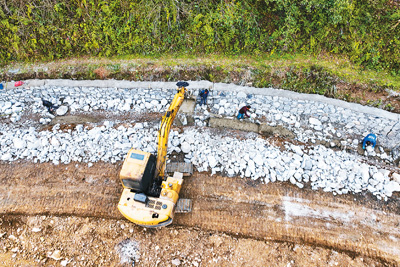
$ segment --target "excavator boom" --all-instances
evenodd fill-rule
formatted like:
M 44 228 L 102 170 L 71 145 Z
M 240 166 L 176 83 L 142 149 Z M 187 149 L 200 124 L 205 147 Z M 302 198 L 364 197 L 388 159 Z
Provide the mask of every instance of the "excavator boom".
M 157 151 L 156 172 L 158 173 L 154 176 L 164 178 L 165 174 L 166 159 L 167 153 L 168 140 L 171 126 L 174 120 L 185 97 L 186 88 L 182 86 L 178 89 L 178 93 L 174 97 L 174 98 L 165 114 L 162 118 L 161 126 L 158 132 L 158 146 Z

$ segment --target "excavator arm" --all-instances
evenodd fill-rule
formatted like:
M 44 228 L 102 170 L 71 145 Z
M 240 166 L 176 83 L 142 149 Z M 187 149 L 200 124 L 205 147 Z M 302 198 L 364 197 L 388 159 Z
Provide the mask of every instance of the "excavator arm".
M 163 179 L 165 175 L 166 160 L 168 141 L 171 126 L 174 120 L 185 97 L 186 88 L 183 86 L 178 87 L 178 91 L 165 114 L 162 118 L 161 126 L 158 132 L 158 146 L 157 151 L 156 172 L 155 177 L 159 177 Z

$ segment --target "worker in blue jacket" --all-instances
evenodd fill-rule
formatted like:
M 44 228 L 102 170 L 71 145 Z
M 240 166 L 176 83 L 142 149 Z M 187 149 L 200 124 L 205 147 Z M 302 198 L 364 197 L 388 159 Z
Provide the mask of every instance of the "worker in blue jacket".
M 375 148 L 376 144 L 377 138 L 375 134 L 370 133 L 370 134 L 367 135 L 363 140 L 363 149 L 367 148 L 366 147 L 366 145 L 368 146 L 372 145 L 372 148 Z
M 201 97 L 200 106 L 204 105 L 202 104 L 207 105 L 206 103 L 209 92 L 208 89 L 204 89 L 206 90 L 202 90 L 199 95 Z

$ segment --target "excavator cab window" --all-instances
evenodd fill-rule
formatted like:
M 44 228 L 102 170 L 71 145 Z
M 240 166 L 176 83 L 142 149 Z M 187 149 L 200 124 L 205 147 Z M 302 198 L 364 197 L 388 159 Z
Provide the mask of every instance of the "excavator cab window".
M 134 190 L 135 193 L 137 191 L 134 189 L 140 188 L 140 181 L 133 179 L 122 179 L 122 182 L 126 188 L 130 188 Z
M 145 156 L 143 154 L 131 153 L 130 158 L 139 160 L 143 160 Z

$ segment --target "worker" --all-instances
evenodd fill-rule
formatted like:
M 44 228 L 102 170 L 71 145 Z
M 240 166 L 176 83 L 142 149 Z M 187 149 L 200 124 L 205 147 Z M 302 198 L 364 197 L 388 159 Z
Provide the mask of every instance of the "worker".
M 201 107 L 203 104 L 207 105 L 206 103 L 209 92 L 208 89 L 204 89 L 206 90 L 202 90 L 199 95 L 200 95 L 201 99 L 200 104 Z
M 366 147 L 367 146 L 372 146 L 372 148 L 375 148 L 376 144 L 377 138 L 375 134 L 370 133 L 370 134 L 367 135 L 363 140 L 362 146 L 364 150 Z
M 247 113 L 248 109 L 249 111 L 251 107 L 250 105 L 245 105 L 247 106 L 244 106 L 240 109 L 238 114 L 237 119 L 243 119 L 244 117 L 245 114 L 248 118 L 250 117 Z
M 58 108 L 59 107 L 53 104 L 49 101 L 45 100 L 42 99 L 42 103 L 44 107 L 45 106 L 48 110 L 49 113 L 54 114 L 55 112 Z

